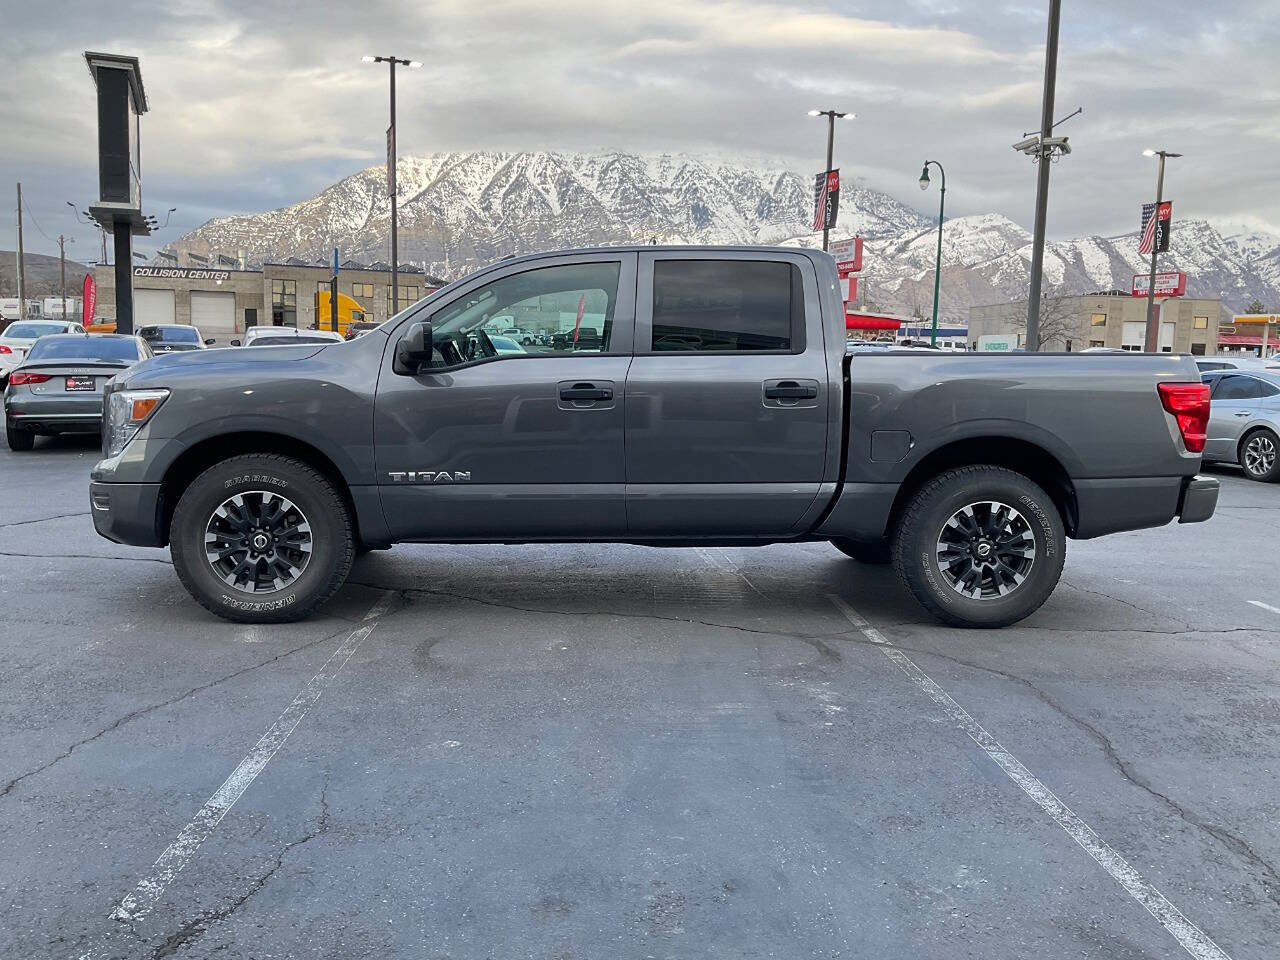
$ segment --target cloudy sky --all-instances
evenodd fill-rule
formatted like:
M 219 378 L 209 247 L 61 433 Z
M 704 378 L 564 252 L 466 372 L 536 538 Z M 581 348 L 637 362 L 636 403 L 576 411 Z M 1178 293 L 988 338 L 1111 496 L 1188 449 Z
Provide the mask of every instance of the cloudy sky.
M 50 253 L 60 232 L 76 238 L 68 253 L 92 260 L 99 246 L 96 231 L 77 222 L 65 201 L 87 206 L 97 192 L 93 87 L 81 53 L 87 49 L 139 55 L 151 110 L 143 119 L 143 191 L 149 213 L 179 208 L 157 244 L 220 214 L 261 211 L 303 199 L 348 173 L 380 161 L 387 118 L 386 69 L 360 63 L 364 53 L 389 53 L 426 62 L 423 70 L 401 72 L 398 87 L 400 153 L 482 149 L 681 151 L 775 157 L 802 171 L 820 169 L 826 130 L 805 110 L 832 106 L 859 114 L 838 128 L 836 162 L 844 172 L 930 212 L 936 200 L 920 194 L 915 181 L 926 156 L 946 163 L 949 214 L 1000 212 L 1030 228 L 1033 216 L 1035 167 L 1009 146 L 1039 124 L 1047 3 L 976 0 L 379 0 L 276 3 L 271 0 L 93 0 L 85 3 L 0 0 L 6 97 L 0 98 L 0 197 L 12 212 L 14 181 L 22 180 L 28 205 L 27 250 Z M 1272 0 L 1065 0 L 1056 115 L 1085 110 L 1062 128 L 1076 151 L 1053 169 L 1049 226 L 1051 238 L 1136 230 L 1140 203 L 1154 196 L 1155 162 L 1140 156 L 1144 146 L 1164 147 L 1187 155 L 1170 163 L 1165 187 L 1178 216 L 1234 221 L 1280 233 L 1280 31 Z M 10 212 L 0 247 L 15 246 Z

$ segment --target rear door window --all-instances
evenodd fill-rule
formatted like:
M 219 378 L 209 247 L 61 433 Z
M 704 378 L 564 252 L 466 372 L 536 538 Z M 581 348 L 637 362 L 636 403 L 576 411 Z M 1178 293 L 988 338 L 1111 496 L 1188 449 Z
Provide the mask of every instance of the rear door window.
M 715 260 L 657 260 L 654 265 L 651 351 L 658 352 L 738 353 L 743 352 L 793 353 L 803 351 L 804 300 L 799 268 L 784 261 Z
M 1276 388 L 1269 384 L 1254 377 L 1243 375 L 1228 375 L 1223 376 L 1213 394 L 1213 399 L 1224 400 L 1249 400 L 1269 396 L 1276 392 Z

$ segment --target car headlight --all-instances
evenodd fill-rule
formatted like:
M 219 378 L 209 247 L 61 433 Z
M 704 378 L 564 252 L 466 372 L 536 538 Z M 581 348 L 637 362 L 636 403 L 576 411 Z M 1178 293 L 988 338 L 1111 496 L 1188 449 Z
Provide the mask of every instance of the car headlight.
M 169 391 L 165 389 L 123 389 L 107 393 L 107 409 L 104 421 L 103 446 L 103 456 L 108 459 L 119 454 L 168 397 Z

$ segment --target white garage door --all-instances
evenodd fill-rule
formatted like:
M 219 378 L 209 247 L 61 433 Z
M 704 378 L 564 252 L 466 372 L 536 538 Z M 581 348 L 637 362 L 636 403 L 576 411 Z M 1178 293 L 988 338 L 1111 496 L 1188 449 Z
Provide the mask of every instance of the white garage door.
M 134 328 L 149 324 L 171 324 L 175 322 L 175 296 L 173 290 L 148 289 L 134 289 Z
M 235 293 L 191 291 L 191 322 L 206 338 L 235 333 Z

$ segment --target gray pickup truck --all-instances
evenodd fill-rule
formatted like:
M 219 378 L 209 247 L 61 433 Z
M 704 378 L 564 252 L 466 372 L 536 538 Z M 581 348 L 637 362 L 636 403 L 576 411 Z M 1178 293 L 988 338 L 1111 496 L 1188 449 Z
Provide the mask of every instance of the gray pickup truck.
M 215 614 L 236 621 L 290 621 L 311 614 L 340 588 L 357 553 L 398 543 L 599 541 L 678 546 L 827 541 L 857 562 L 892 562 L 904 584 L 932 615 L 954 625 L 995 627 L 1021 620 L 1045 602 L 1061 575 L 1067 539 L 1211 517 L 1218 481 L 1198 476 L 1210 401 L 1191 358 L 1172 355 L 975 354 L 900 352 L 848 355 L 835 263 L 823 253 L 789 248 L 643 247 L 558 252 L 503 261 L 447 286 L 358 339 L 346 343 L 210 350 L 156 357 L 119 376 L 107 393 L 103 458 L 92 471 L 90 498 L 95 527 L 108 540 L 170 549 L 176 572 L 193 597 Z M 559 335 L 559 348 L 492 343 L 485 322 L 498 315 Z

